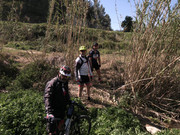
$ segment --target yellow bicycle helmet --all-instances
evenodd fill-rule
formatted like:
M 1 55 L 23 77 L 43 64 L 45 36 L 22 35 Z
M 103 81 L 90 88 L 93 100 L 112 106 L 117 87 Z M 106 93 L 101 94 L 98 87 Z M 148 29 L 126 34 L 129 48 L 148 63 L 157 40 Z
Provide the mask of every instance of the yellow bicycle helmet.
M 82 51 L 87 50 L 86 46 L 80 46 L 79 51 Z

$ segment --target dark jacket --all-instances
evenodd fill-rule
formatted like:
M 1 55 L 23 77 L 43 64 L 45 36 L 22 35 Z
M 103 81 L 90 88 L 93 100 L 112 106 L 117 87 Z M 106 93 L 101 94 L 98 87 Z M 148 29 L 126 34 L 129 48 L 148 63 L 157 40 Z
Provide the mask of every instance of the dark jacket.
M 97 63 L 97 59 L 100 58 L 100 53 L 97 49 L 96 51 L 93 49 L 89 52 L 89 56 L 87 57 L 92 58 L 92 63 Z
M 63 118 L 65 114 L 66 107 L 69 102 L 70 98 L 68 88 L 68 82 L 64 82 L 66 83 L 60 81 L 58 77 L 58 76 L 54 78 L 48 82 L 47 83 L 45 89 L 44 97 L 46 113 L 48 114 L 52 114 L 56 117 Z

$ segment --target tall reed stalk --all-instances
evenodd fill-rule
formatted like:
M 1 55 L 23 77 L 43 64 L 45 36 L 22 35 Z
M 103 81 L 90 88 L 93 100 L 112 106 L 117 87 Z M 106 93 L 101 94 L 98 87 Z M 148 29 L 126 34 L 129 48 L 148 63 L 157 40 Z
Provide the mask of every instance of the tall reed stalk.
M 64 52 L 64 55 L 67 66 L 68 64 L 73 70 L 74 61 L 76 56 L 77 58 L 78 54 L 78 49 L 80 45 L 85 45 L 84 42 L 85 44 L 84 38 L 85 40 L 85 34 L 82 34 L 85 32 L 86 20 L 86 16 L 88 9 L 88 3 L 83 0 L 70 0 L 72 1 L 66 0 L 60 0 L 62 1 L 56 0 L 52 0 L 50 3 L 49 13 L 48 24 L 46 35 L 46 41 L 47 41 L 52 37 L 50 35 L 51 31 L 51 27 L 55 27 L 55 31 L 54 31 L 58 37 L 57 36 L 58 41 L 57 41 L 56 45 L 63 48 Z M 61 9 L 59 9 L 59 4 L 61 6 L 65 6 L 66 8 L 65 14 Z M 56 10 L 56 12 L 54 15 L 54 10 Z M 55 23 L 52 21 L 56 20 L 56 22 Z M 48 43 L 46 42 L 46 47 Z M 58 13 L 57 13 L 58 11 L 60 12 Z M 63 26 L 60 25 L 63 24 Z
M 179 53 L 180 47 L 179 42 L 180 44 L 180 19 L 179 21 L 180 15 L 180 3 L 176 3 L 173 7 L 170 5 L 171 1 L 169 0 L 145 0 L 141 2 L 134 0 L 137 10 L 136 21 L 134 25 L 134 30 L 131 43 L 132 47 L 130 60 L 125 68 L 126 72 L 126 85 L 130 86 L 132 94 L 134 98 L 132 106 L 135 112 L 139 111 L 143 111 L 143 113 L 152 114 L 161 119 L 166 120 L 170 120 L 179 121 L 180 116 L 178 107 L 180 103 L 180 87 L 179 83 L 180 79 L 180 70 L 179 65 L 180 57 Z M 143 106 L 144 110 L 139 108 Z

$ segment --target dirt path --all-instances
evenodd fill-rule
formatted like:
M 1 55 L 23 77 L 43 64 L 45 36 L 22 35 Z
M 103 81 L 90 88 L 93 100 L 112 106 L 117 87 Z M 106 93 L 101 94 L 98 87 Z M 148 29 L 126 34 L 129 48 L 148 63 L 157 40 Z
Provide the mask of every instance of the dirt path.
M 111 97 L 110 93 L 105 91 L 101 89 L 95 88 L 97 87 L 92 86 L 90 91 L 91 91 L 90 97 L 91 95 L 91 100 L 89 101 L 88 102 L 87 97 L 86 88 L 84 87 L 83 91 L 83 95 L 81 99 L 84 104 L 89 108 L 92 107 L 99 108 L 103 108 L 109 106 L 113 106 L 117 104 L 114 102 L 113 101 L 111 98 Z M 78 97 L 78 85 L 76 84 L 71 84 L 69 85 L 70 89 L 70 93 L 72 96 L 73 97 Z

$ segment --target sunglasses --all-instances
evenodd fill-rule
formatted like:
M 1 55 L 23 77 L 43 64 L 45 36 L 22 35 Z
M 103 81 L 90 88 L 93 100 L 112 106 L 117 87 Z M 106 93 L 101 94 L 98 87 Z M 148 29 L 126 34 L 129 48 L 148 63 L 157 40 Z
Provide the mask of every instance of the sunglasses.
M 85 52 L 87 50 L 81 50 L 81 52 Z
M 63 67 L 63 72 L 66 74 L 70 74 L 71 72 L 71 71 L 64 68 Z

